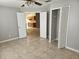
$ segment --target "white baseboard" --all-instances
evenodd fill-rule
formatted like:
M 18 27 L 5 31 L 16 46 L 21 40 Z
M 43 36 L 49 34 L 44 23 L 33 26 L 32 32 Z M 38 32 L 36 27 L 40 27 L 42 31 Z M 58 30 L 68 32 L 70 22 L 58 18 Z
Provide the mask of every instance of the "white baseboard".
M 75 52 L 79 53 L 79 50 L 73 49 L 75 48 L 65 47 L 68 49 Z
M 17 40 L 18 38 L 17 36 L 16 38 L 12 38 L 7 40 L 0 41 L 0 43 L 9 42 L 7 41 Z

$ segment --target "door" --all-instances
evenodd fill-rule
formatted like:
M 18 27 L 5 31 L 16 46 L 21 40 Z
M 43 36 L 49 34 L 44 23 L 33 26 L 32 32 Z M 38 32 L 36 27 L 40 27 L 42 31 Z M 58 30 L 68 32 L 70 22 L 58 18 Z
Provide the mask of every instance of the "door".
M 26 24 L 25 17 L 24 13 L 17 13 L 18 26 L 19 34 L 19 38 L 23 38 L 26 37 Z
M 36 27 L 39 28 L 40 28 L 40 13 L 36 13 Z
M 59 38 L 58 43 L 59 41 L 58 46 L 58 48 L 64 48 L 66 46 L 66 42 L 67 36 L 66 38 L 67 33 L 67 29 L 68 21 L 68 17 L 69 7 L 63 7 L 61 10 L 61 17 L 59 30 Z
M 40 37 L 45 38 L 47 38 L 47 12 L 40 12 Z

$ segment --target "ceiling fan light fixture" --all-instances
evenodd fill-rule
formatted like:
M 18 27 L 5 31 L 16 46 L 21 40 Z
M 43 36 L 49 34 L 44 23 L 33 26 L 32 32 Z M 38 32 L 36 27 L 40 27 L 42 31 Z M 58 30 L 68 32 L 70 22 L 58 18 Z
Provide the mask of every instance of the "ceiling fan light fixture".
M 23 0 L 26 2 L 22 5 L 21 6 L 21 7 L 25 7 L 27 5 L 28 6 L 36 4 L 37 5 L 41 6 L 42 4 L 36 1 L 32 0 Z
M 27 0 L 25 3 L 26 4 L 29 6 L 30 5 L 34 2 L 32 1 Z

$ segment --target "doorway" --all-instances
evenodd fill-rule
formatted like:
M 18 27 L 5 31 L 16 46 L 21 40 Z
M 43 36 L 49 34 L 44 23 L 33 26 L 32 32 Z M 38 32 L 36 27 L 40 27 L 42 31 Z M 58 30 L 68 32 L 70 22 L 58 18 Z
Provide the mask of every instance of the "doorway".
M 52 19 L 51 32 L 51 42 L 57 46 L 58 48 L 58 37 L 59 25 L 59 19 L 60 9 L 54 9 L 56 10 L 52 10 Z
M 59 8 L 54 8 L 50 10 L 50 16 L 51 14 L 50 19 L 50 23 L 49 28 L 50 26 L 49 33 L 49 42 L 51 42 L 55 43 L 55 45 L 59 48 L 64 48 L 66 46 L 67 40 L 67 35 L 66 37 L 67 33 L 67 24 L 68 18 L 69 14 L 68 16 L 69 8 L 70 7 L 61 7 Z
M 18 25 L 18 29 L 19 33 L 18 31 L 19 34 L 19 38 L 29 37 L 32 38 L 30 37 L 34 38 L 35 36 L 35 38 L 40 37 L 38 38 L 42 37 L 40 38 L 45 38 L 46 40 L 47 36 L 47 12 L 38 12 L 40 13 L 35 12 L 31 12 L 19 13 L 18 11 L 17 16 Z
M 26 15 L 26 27 L 27 33 L 26 31 L 27 34 L 28 39 L 29 38 L 40 37 L 40 14 L 39 13 L 31 12 L 27 12 Z

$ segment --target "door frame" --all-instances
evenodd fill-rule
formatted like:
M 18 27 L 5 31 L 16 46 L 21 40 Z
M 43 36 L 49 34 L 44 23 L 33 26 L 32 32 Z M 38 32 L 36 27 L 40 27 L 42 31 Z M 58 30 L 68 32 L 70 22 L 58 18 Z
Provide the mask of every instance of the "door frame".
M 32 12 L 32 13 L 41 13 L 41 12 L 38 12 L 37 11 L 36 12 L 34 11 L 34 12 Z M 24 12 L 24 15 L 25 15 L 25 13 L 31 13 L 31 12 Z M 27 31 L 27 26 L 26 26 L 26 31 Z M 46 28 L 46 33 L 47 33 L 47 28 Z M 47 38 L 47 34 L 45 39 Z M 41 31 L 39 30 L 39 31 Z M 47 12 L 46 12 L 47 13 Z M 46 20 L 47 21 L 47 20 Z M 47 22 L 46 23 L 47 23 Z M 47 25 L 47 24 L 46 24 Z M 27 32 L 26 32 L 27 33 Z
M 58 10 L 60 10 L 59 17 L 59 24 L 58 37 L 58 48 L 61 48 L 60 40 L 61 42 L 60 37 L 60 33 L 61 25 L 61 21 L 62 11 L 62 7 L 57 7 L 59 8 L 54 8 L 50 9 L 50 15 L 49 28 L 49 40 L 50 44 L 52 40 L 51 41 L 51 37 L 52 25 L 52 10 L 60 9 Z

